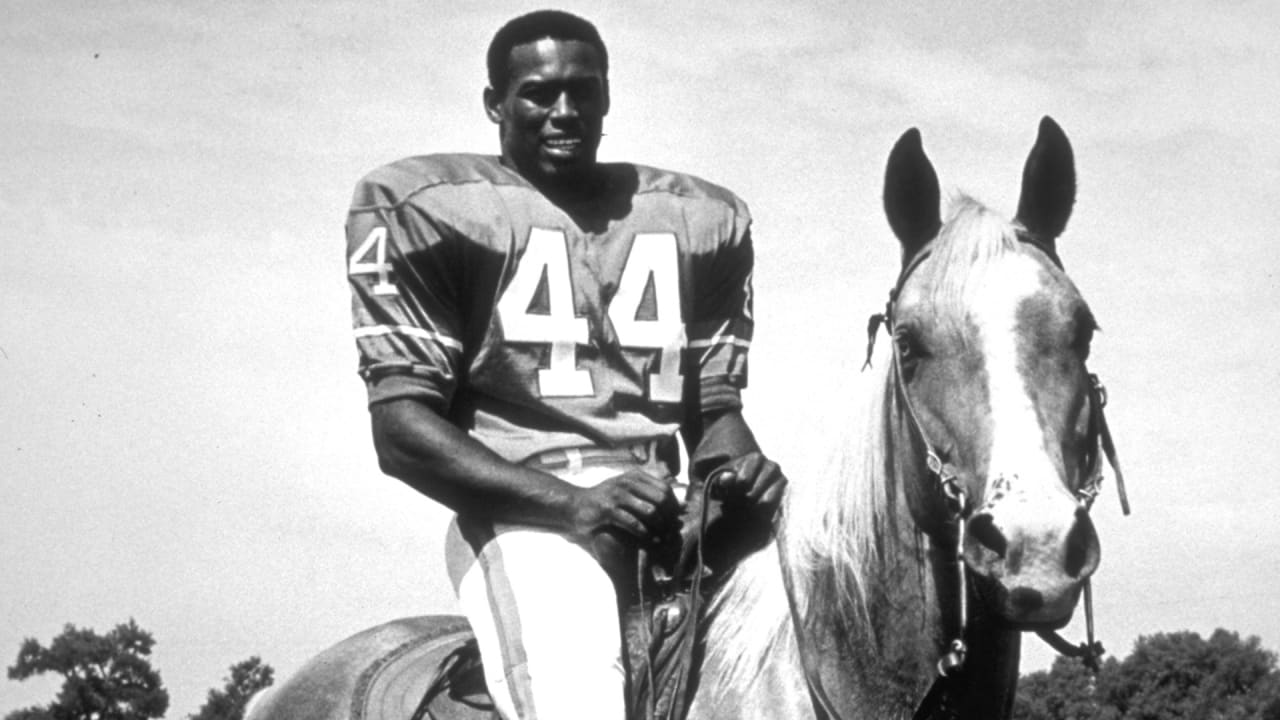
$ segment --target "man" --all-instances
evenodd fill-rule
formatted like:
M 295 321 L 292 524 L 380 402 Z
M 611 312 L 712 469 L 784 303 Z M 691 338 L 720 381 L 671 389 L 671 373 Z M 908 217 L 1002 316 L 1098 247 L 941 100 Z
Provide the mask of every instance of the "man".
M 777 465 L 762 456 L 740 412 L 751 319 L 752 252 L 747 209 L 732 193 L 691 177 L 633 165 L 596 162 L 609 97 L 607 50 L 593 25 L 565 12 L 541 11 L 514 19 L 497 32 L 489 50 L 485 110 L 499 130 L 501 156 L 441 155 L 410 158 L 376 170 L 358 184 L 348 222 L 348 264 L 361 375 L 367 384 L 375 445 L 382 470 L 457 512 L 446 549 L 451 578 L 478 639 L 490 690 L 504 718 L 624 718 L 624 684 L 615 589 L 593 552 L 601 536 L 622 536 L 643 544 L 669 533 L 680 507 L 671 483 L 680 459 L 675 433 L 683 434 L 695 483 L 716 473 L 727 511 L 768 523 L 787 483 Z

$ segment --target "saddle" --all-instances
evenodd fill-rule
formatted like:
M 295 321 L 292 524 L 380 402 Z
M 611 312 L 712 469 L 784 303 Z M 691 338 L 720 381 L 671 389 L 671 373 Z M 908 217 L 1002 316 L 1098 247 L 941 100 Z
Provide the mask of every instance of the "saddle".
M 703 649 L 700 628 L 706 600 L 738 561 L 771 539 L 771 523 L 725 515 L 721 502 L 711 498 L 704 483 L 691 490 L 680 517 L 680 527 L 653 547 L 641 548 L 613 536 L 599 540 L 593 550 L 613 579 L 617 590 L 627 676 L 627 720 L 683 720 L 693 696 Z M 442 655 L 412 720 L 486 720 L 498 718 L 486 691 L 479 651 L 474 638 L 467 638 Z

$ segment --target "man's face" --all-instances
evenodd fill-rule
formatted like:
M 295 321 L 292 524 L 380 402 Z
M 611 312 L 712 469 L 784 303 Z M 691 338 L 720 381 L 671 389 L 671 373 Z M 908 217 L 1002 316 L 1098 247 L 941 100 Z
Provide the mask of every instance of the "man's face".
M 525 177 L 536 185 L 571 186 L 588 178 L 594 165 L 609 104 L 607 82 L 600 54 L 592 45 L 580 41 L 545 38 L 513 47 L 509 59 L 509 80 L 504 93 L 486 89 L 484 98 L 489 118 L 500 125 L 502 154 Z

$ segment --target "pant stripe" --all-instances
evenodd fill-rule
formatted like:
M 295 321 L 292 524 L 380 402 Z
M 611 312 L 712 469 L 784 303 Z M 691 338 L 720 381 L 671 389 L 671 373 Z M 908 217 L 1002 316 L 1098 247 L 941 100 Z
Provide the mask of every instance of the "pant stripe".
M 488 536 L 480 546 L 487 548 L 478 557 L 481 569 L 485 577 L 491 615 L 497 629 L 502 656 L 503 670 L 507 677 L 507 686 L 517 713 L 522 720 L 537 720 L 537 715 L 531 688 L 532 680 L 528 673 L 528 663 L 525 649 L 521 640 L 523 636 L 519 608 L 508 580 L 501 549 L 498 544 L 487 542 L 493 538 L 492 528 L 486 524 L 485 530 Z

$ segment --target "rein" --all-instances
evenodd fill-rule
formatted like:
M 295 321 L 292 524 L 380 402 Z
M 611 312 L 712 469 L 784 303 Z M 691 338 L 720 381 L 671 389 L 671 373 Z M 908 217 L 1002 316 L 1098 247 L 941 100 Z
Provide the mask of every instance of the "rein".
M 925 465 L 944 497 L 956 528 L 955 561 L 957 572 L 954 630 L 936 665 L 937 676 L 913 715 L 913 720 L 940 720 L 958 717 L 958 710 L 950 704 L 964 668 L 968 649 L 964 636 L 968 621 L 966 569 L 963 557 L 963 537 L 968 514 L 967 497 L 954 465 L 945 460 L 928 437 L 903 383 L 900 350 L 895 346 L 892 353 L 894 389 L 907 413 L 911 425 L 925 448 Z M 818 720 L 842 720 L 822 684 L 816 655 L 809 645 L 804 625 L 796 600 L 795 583 L 785 553 L 785 522 L 780 524 L 775 538 L 784 586 L 803 671 Z M 1114 473 L 1122 513 L 1129 516 L 1130 508 L 1114 443 L 1103 410 L 1107 402 L 1107 392 L 1097 376 L 1089 373 L 1091 407 L 1090 432 Z M 1035 631 L 1038 636 L 1062 655 L 1079 659 L 1092 673 L 1098 672 L 1104 648 L 1095 640 L 1091 583 L 1087 578 L 1083 586 L 1086 621 L 1086 642 L 1074 645 L 1052 630 Z M 905 282 L 918 266 L 932 254 L 927 244 L 913 256 L 900 273 L 883 312 L 871 315 L 867 327 L 868 342 L 864 370 L 870 366 L 876 338 L 882 325 L 892 336 L 894 306 Z M 1080 506 L 1088 512 L 1101 489 L 1102 476 L 1099 457 L 1090 460 L 1089 479 L 1076 493 Z M 1038 249 L 1060 269 L 1064 266 L 1051 245 L 1030 234 L 1019 233 L 1019 240 Z
M 1105 652 L 1104 646 L 1095 639 L 1091 581 L 1087 579 L 1083 585 L 1086 625 L 1086 642 L 1074 645 L 1064 639 L 1058 632 L 1051 630 L 1035 631 L 1038 636 L 1060 654 L 1075 659 L 1080 659 L 1083 665 L 1095 675 L 1100 669 L 1100 658 Z M 1108 399 L 1106 389 L 1097 376 L 1090 373 L 1090 400 L 1094 411 L 1091 418 L 1091 432 L 1095 437 L 1115 475 L 1115 483 L 1123 515 L 1128 516 L 1130 511 L 1123 475 L 1110 431 L 1103 411 Z M 1100 492 L 1102 476 L 1100 471 L 1094 471 L 1089 482 L 1077 491 L 1077 499 L 1087 512 Z

